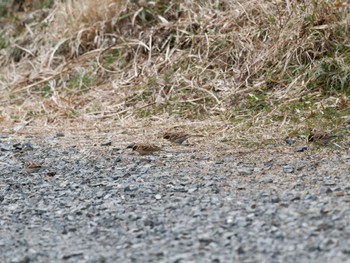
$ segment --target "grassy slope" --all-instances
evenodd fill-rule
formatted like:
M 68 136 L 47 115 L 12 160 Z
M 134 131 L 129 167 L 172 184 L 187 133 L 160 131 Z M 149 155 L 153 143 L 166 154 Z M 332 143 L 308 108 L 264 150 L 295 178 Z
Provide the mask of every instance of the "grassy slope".
M 196 123 L 206 129 L 225 131 L 225 139 L 229 140 L 233 138 L 249 142 L 282 138 L 289 134 L 307 134 L 311 127 L 347 136 L 350 109 L 349 90 L 350 31 L 349 6 L 345 1 L 237 1 L 233 0 L 215 1 L 173 1 L 79 0 L 53 4 L 49 1 L 34 1 L 33 6 L 25 6 L 25 12 L 10 12 L 6 6 L 2 7 L 0 47 L 0 87 L 1 91 L 0 120 L 5 125 L 34 121 L 40 125 L 44 124 L 54 126 L 63 123 L 84 123 L 88 126 L 98 122 L 114 122 L 127 119 L 138 120 L 141 124 L 146 120 L 158 118 L 164 126 L 179 123 Z M 342 147 L 348 147 L 345 139 Z

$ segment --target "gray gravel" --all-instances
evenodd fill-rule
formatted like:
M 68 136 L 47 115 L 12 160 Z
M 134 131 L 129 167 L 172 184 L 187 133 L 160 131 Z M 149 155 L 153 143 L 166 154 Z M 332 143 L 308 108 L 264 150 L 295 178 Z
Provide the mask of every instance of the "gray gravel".
M 60 143 L 65 138 L 61 135 L 47 139 L 40 144 L 27 140 L 17 141 L 3 136 L 0 142 L 0 262 L 194 262 L 350 262 L 350 189 L 349 172 L 350 156 L 345 153 L 335 153 L 327 157 L 309 152 L 295 152 L 292 145 L 289 153 L 273 153 L 273 150 L 247 155 L 226 153 L 218 156 L 195 150 L 194 146 L 180 146 L 172 151 L 145 158 L 130 153 L 114 143 L 106 143 L 93 147 L 66 146 Z M 36 161 L 44 166 L 37 172 L 27 175 L 23 170 L 23 161 Z

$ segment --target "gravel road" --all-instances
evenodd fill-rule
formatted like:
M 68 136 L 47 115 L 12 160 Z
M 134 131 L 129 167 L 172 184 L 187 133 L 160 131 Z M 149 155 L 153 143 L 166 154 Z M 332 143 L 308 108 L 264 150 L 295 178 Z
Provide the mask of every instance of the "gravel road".
M 194 146 L 177 146 L 153 156 L 141 157 L 129 152 L 115 142 L 91 147 L 64 144 L 63 134 L 58 134 L 39 143 L 29 139 L 15 139 L 4 135 L 0 141 L 0 262 L 175 262 L 324 262 L 350 262 L 350 185 L 349 174 L 350 154 L 343 152 L 334 152 L 328 155 L 318 154 L 314 151 L 294 152 L 293 147 L 287 145 L 285 152 L 279 152 L 272 148 L 245 154 L 227 151 L 217 154 L 213 151 L 202 151 Z M 23 170 L 23 162 L 34 161 L 42 165 L 41 169 L 32 172 Z

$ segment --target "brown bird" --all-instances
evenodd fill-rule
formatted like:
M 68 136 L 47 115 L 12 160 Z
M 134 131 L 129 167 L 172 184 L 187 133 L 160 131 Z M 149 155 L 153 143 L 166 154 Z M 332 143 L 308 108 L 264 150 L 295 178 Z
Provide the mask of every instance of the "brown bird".
M 27 175 L 31 175 L 30 174 L 39 172 L 42 167 L 42 166 L 35 162 L 25 162 L 24 165 L 24 170 Z
M 189 138 L 192 137 L 204 137 L 201 135 L 196 135 L 188 134 L 184 132 L 166 132 L 165 134 L 164 132 L 163 138 L 173 143 L 177 144 L 181 144 Z
M 141 155 L 150 155 L 158 151 L 161 151 L 161 149 L 160 147 L 153 144 L 147 144 L 137 143 L 133 143 L 129 145 L 128 144 L 127 148 L 131 148 L 134 151 L 138 152 L 140 156 Z
M 335 140 L 337 138 L 342 137 L 339 135 L 337 135 L 326 133 L 312 129 L 308 137 L 308 142 L 312 142 L 318 144 L 326 145 L 331 142 Z

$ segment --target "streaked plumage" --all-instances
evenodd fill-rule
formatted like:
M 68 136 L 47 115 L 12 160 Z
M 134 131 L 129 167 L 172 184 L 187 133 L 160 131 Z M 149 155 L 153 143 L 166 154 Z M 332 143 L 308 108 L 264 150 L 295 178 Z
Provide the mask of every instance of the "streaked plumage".
M 24 170 L 26 174 L 30 174 L 39 172 L 42 167 L 42 166 L 35 162 L 25 162 L 24 165 Z
M 335 139 L 340 137 L 340 135 L 336 135 L 322 132 L 320 131 L 316 131 L 314 128 L 310 133 L 308 137 L 308 141 L 311 142 L 318 144 L 322 144 L 325 145 L 335 140 Z
M 154 153 L 158 151 L 161 151 L 161 149 L 160 147 L 153 144 L 134 143 L 133 143 L 129 145 L 128 144 L 127 148 L 131 148 L 134 151 L 138 152 L 140 156 L 141 155 L 149 155 Z
M 166 132 L 165 134 L 164 132 L 163 138 L 173 143 L 180 144 L 181 144 L 188 139 L 192 135 L 182 132 Z
M 204 137 L 201 135 L 196 135 L 188 134 L 184 132 L 166 132 L 165 134 L 164 132 L 163 138 L 173 143 L 177 144 L 181 144 L 189 138 L 192 137 Z

